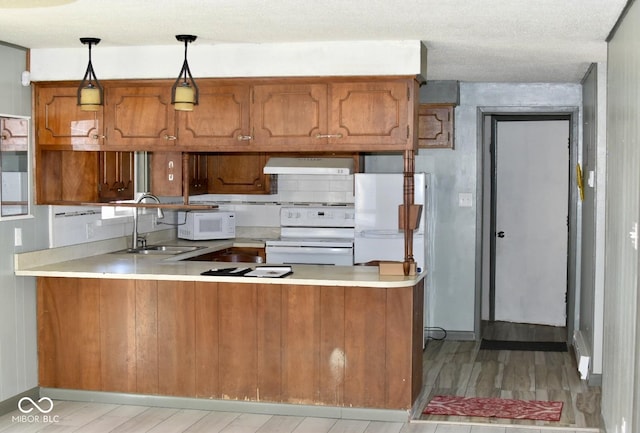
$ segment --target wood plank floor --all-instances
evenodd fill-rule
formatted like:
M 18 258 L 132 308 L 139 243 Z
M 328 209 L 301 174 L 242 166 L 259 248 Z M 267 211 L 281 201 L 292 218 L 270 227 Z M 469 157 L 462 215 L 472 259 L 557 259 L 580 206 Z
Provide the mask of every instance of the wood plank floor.
M 510 425 L 584 429 L 597 431 L 601 428 L 600 405 L 600 387 L 588 387 L 579 377 L 574 357 L 572 352 L 547 352 L 492 350 L 479 350 L 479 343 L 472 341 L 429 341 L 423 358 L 424 384 L 420 407 L 424 407 L 434 395 L 454 395 L 470 397 L 495 397 L 526 400 L 563 401 L 564 405 L 560 421 L 554 422 L 449 416 L 424 415 L 418 412 L 419 419 L 432 422 L 479 422 L 492 425 Z M 483 333 L 486 338 L 508 340 L 533 341 L 566 341 L 566 335 L 564 328 L 543 327 L 530 325 L 508 324 L 489 324 Z

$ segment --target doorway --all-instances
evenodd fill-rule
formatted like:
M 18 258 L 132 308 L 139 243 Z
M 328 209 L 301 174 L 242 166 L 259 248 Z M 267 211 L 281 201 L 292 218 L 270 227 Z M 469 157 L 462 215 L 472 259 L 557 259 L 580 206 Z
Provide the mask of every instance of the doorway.
M 556 113 L 482 113 L 483 137 L 482 161 L 481 165 L 482 193 L 481 232 L 482 242 L 477 334 L 480 338 L 483 334 L 483 323 L 498 321 L 547 325 L 562 327 L 567 338 L 572 333 L 573 307 L 575 303 L 575 246 L 576 197 L 572 187 L 576 185 L 572 177 L 576 145 L 575 115 L 573 111 Z

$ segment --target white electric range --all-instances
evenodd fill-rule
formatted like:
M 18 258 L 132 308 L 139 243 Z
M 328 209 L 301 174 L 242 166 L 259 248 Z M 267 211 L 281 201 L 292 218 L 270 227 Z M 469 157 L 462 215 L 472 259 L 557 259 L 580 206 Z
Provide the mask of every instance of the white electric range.
M 353 265 L 353 248 L 355 217 L 353 205 L 324 205 L 322 206 L 299 206 L 283 207 L 280 214 L 281 234 L 279 239 L 266 241 L 266 262 L 276 264 L 304 264 Z

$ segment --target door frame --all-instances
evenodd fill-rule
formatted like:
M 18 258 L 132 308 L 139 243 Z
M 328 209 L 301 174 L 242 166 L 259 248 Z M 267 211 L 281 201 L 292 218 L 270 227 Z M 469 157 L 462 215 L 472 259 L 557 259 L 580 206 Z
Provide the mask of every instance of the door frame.
M 492 192 L 491 146 L 493 116 L 517 116 L 523 118 L 537 118 L 547 120 L 551 118 L 569 120 L 569 198 L 568 209 L 569 213 L 567 275 L 567 342 L 570 342 L 575 328 L 576 306 L 579 301 L 579 272 L 578 251 L 580 235 L 580 206 L 576 178 L 576 165 L 579 159 L 580 106 L 520 107 L 511 106 L 499 107 L 482 106 L 477 109 L 478 140 L 477 159 L 477 187 L 478 207 L 476 217 L 476 256 L 481 259 L 476 261 L 476 288 L 474 332 L 477 340 L 482 339 L 482 327 L 483 313 L 488 317 L 489 298 L 491 279 L 491 246 L 494 229 L 491 224 Z

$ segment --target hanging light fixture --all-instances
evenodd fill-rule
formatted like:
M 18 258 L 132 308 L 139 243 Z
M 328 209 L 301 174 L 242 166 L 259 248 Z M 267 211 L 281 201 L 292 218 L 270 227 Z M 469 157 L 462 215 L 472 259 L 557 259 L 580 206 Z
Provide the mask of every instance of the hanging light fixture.
M 79 39 L 83 44 L 88 45 L 89 51 L 89 62 L 83 79 L 78 89 L 77 96 L 78 105 L 80 105 L 80 109 L 84 111 L 98 111 L 103 103 L 103 90 L 96 76 L 92 65 L 91 56 L 91 51 L 92 45 L 97 45 L 101 39 L 84 37 Z
M 187 60 L 187 49 L 188 43 L 195 41 L 198 36 L 190 35 L 176 35 L 176 39 L 181 42 L 184 42 L 185 52 L 183 65 L 178 77 L 172 87 L 172 97 L 171 101 L 174 106 L 175 110 L 182 111 L 193 111 L 194 105 L 198 105 L 199 90 L 192 76 Z

